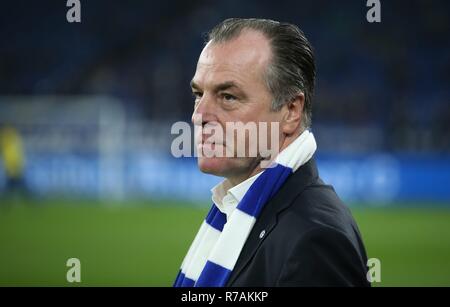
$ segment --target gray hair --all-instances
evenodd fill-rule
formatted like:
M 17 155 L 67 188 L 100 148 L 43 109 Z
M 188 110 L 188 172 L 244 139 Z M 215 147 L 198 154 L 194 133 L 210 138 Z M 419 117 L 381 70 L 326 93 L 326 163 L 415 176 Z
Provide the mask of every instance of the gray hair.
M 305 99 L 301 124 L 303 130 L 311 126 L 312 106 L 312 99 L 314 90 L 315 78 L 315 65 L 313 49 L 303 32 L 296 25 L 265 19 L 250 19 L 232 18 L 225 20 L 216 26 L 208 33 L 206 42 L 220 43 L 225 42 L 237 37 L 243 30 L 248 29 L 258 31 L 264 34 L 270 42 L 272 50 L 272 61 L 267 70 L 265 78 L 268 88 L 274 97 L 272 104 L 272 110 L 277 111 L 284 105 L 296 98 L 300 93 L 304 93 Z

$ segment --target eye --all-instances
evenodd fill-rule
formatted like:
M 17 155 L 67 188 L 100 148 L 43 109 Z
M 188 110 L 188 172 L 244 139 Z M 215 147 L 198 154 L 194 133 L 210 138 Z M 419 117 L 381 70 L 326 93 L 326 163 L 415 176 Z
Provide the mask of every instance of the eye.
M 194 91 L 192 92 L 193 96 L 196 100 L 201 98 L 203 95 L 204 94 L 198 91 Z
M 238 99 L 234 96 L 230 94 L 226 93 L 224 93 L 223 95 L 222 93 L 222 97 L 224 101 L 228 102 L 232 102 Z

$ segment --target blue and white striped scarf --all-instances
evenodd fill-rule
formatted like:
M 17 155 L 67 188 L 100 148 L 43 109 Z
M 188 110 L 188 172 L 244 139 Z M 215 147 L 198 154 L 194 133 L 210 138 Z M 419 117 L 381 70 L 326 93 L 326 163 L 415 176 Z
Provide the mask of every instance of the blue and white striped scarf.
M 225 286 L 232 272 L 244 245 L 263 207 L 277 192 L 290 174 L 294 172 L 311 158 L 316 149 L 316 143 L 313 134 L 306 129 L 298 138 L 280 153 L 275 160 L 275 166 L 264 170 L 262 174 L 254 181 L 227 221 L 226 214 L 221 212 L 214 203 L 202 224 L 182 263 L 180 270 L 174 284 L 175 287 L 218 287 Z

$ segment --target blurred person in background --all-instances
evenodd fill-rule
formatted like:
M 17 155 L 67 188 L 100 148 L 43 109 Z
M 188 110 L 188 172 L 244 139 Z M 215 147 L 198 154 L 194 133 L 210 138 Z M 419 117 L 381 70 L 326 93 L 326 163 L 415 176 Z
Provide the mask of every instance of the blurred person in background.
M 9 124 L 5 124 L 0 129 L 0 149 L 1 157 L 5 178 L 5 183 L 4 196 L 11 197 L 23 196 L 26 190 L 23 176 L 25 160 L 24 162 L 23 142 L 20 133 L 16 128 Z
M 315 79 L 315 62 L 312 47 L 300 29 L 296 25 L 261 19 L 227 19 L 215 27 L 209 34 L 207 43 L 199 58 L 196 71 L 191 84 L 196 103 L 192 119 L 194 124 L 203 128 L 221 125 L 224 132 L 228 122 L 257 123 L 279 123 L 279 151 L 273 168 L 261 168 L 262 155 L 253 157 L 199 156 L 198 164 L 200 171 L 226 178 L 212 190 L 213 205 L 192 244 L 182 264 L 174 286 L 370 286 L 367 277 L 367 256 L 358 228 L 349 210 L 340 200 L 332 187 L 324 184 L 320 178 L 313 156 L 317 146 L 314 137 L 310 131 L 312 102 Z M 209 134 L 197 136 L 197 147 L 199 152 L 208 147 L 220 152 L 230 148 L 228 141 L 211 140 Z M 246 145 L 257 142 L 246 137 Z

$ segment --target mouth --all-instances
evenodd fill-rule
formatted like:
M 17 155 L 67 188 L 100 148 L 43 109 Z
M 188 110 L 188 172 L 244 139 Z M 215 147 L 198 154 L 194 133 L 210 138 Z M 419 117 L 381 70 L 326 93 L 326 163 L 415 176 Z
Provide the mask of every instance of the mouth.
M 201 142 L 197 145 L 202 147 L 205 148 L 215 149 L 217 146 L 221 147 L 225 147 L 225 145 L 221 143 L 211 142 Z
M 217 158 L 226 156 L 226 149 L 224 144 L 222 143 L 217 142 L 213 141 L 208 141 L 204 140 L 206 141 L 201 141 L 197 143 L 197 152 L 201 153 L 201 156 L 205 158 Z
M 225 144 L 214 141 L 205 141 L 207 140 L 203 141 L 202 140 L 201 144 L 206 145 L 212 144 L 217 145 L 223 145 Z
M 210 140 L 210 136 L 204 135 L 203 135 L 201 139 L 197 142 L 198 145 L 207 146 L 213 146 L 211 145 L 220 146 L 224 146 L 225 148 L 225 142 L 219 142 L 215 140 Z

